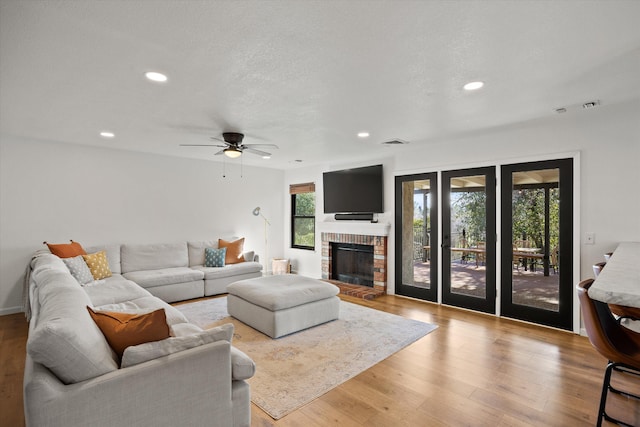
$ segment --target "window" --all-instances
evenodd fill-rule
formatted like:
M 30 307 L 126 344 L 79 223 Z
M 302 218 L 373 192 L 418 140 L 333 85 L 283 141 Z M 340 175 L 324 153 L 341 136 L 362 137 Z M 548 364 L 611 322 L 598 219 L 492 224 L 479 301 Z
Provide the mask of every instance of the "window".
M 292 215 L 291 230 L 291 248 L 315 250 L 315 183 L 306 183 L 304 184 L 296 184 L 290 186 Z

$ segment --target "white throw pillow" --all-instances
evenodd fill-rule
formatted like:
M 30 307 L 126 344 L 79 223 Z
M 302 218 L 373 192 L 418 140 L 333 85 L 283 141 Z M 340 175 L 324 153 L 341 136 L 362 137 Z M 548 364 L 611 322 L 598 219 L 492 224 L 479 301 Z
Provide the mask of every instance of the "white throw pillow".
M 62 260 L 69 270 L 72 276 L 83 286 L 94 281 L 94 278 L 82 255 L 70 258 L 63 258 Z
M 214 342 L 223 340 L 231 342 L 233 335 L 234 325 L 230 323 L 210 329 L 204 331 L 198 334 L 178 337 L 172 337 L 164 340 L 146 343 L 126 348 L 122 356 L 121 367 L 124 368 L 135 365 L 164 356 Z

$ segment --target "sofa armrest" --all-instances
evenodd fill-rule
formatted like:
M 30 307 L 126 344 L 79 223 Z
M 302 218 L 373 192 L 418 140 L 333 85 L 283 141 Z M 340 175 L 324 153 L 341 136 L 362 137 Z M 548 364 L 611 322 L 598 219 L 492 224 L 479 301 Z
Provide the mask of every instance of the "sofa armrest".
M 25 415 L 27 426 L 62 426 L 113 425 L 114 420 L 119 420 L 127 425 L 144 426 L 173 425 L 209 425 L 213 419 L 224 425 L 232 425 L 231 374 L 231 362 L 230 343 L 226 341 L 218 341 L 169 355 L 130 367 L 121 369 L 80 383 L 65 385 L 44 367 L 28 359 L 25 374 Z

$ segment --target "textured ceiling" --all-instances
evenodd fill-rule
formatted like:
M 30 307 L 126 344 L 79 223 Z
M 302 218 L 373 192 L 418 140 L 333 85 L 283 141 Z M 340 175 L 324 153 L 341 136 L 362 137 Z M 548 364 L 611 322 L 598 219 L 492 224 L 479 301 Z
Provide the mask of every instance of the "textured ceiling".
M 567 114 L 580 114 L 581 104 L 598 98 L 604 106 L 640 98 L 640 1 L 113 1 L 0 1 L 0 129 L 4 134 L 193 158 L 213 159 L 214 148 L 182 147 L 178 144 L 205 144 L 226 130 L 247 133 L 245 143 L 274 143 L 280 147 L 269 161 L 245 152 L 243 163 L 284 169 L 322 162 L 339 162 L 388 155 L 417 146 L 551 116 L 557 107 L 567 107 Z M 143 72 L 154 69 L 170 76 L 167 84 L 153 84 L 144 79 Z M 483 90 L 464 92 L 461 85 L 471 80 L 485 81 Z M 393 138 L 412 142 L 409 146 L 386 147 L 380 144 Z M 102 130 L 114 131 L 116 138 L 108 141 L 97 135 Z M 372 136 L 359 140 L 356 133 L 366 129 Z

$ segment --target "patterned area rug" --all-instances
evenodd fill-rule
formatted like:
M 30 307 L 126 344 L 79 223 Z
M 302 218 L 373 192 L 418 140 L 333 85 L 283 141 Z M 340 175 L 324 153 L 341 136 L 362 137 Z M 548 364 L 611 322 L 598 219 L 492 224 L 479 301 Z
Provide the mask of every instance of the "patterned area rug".
M 255 376 L 250 379 L 252 401 L 276 420 L 281 418 L 355 376 L 434 330 L 437 326 L 342 301 L 340 307 L 340 316 L 337 320 L 274 340 L 229 316 L 226 310 L 226 297 L 175 306 L 192 322 L 204 328 L 208 328 L 230 322 L 236 327 L 232 344 L 247 354 L 255 361 L 257 368 Z

